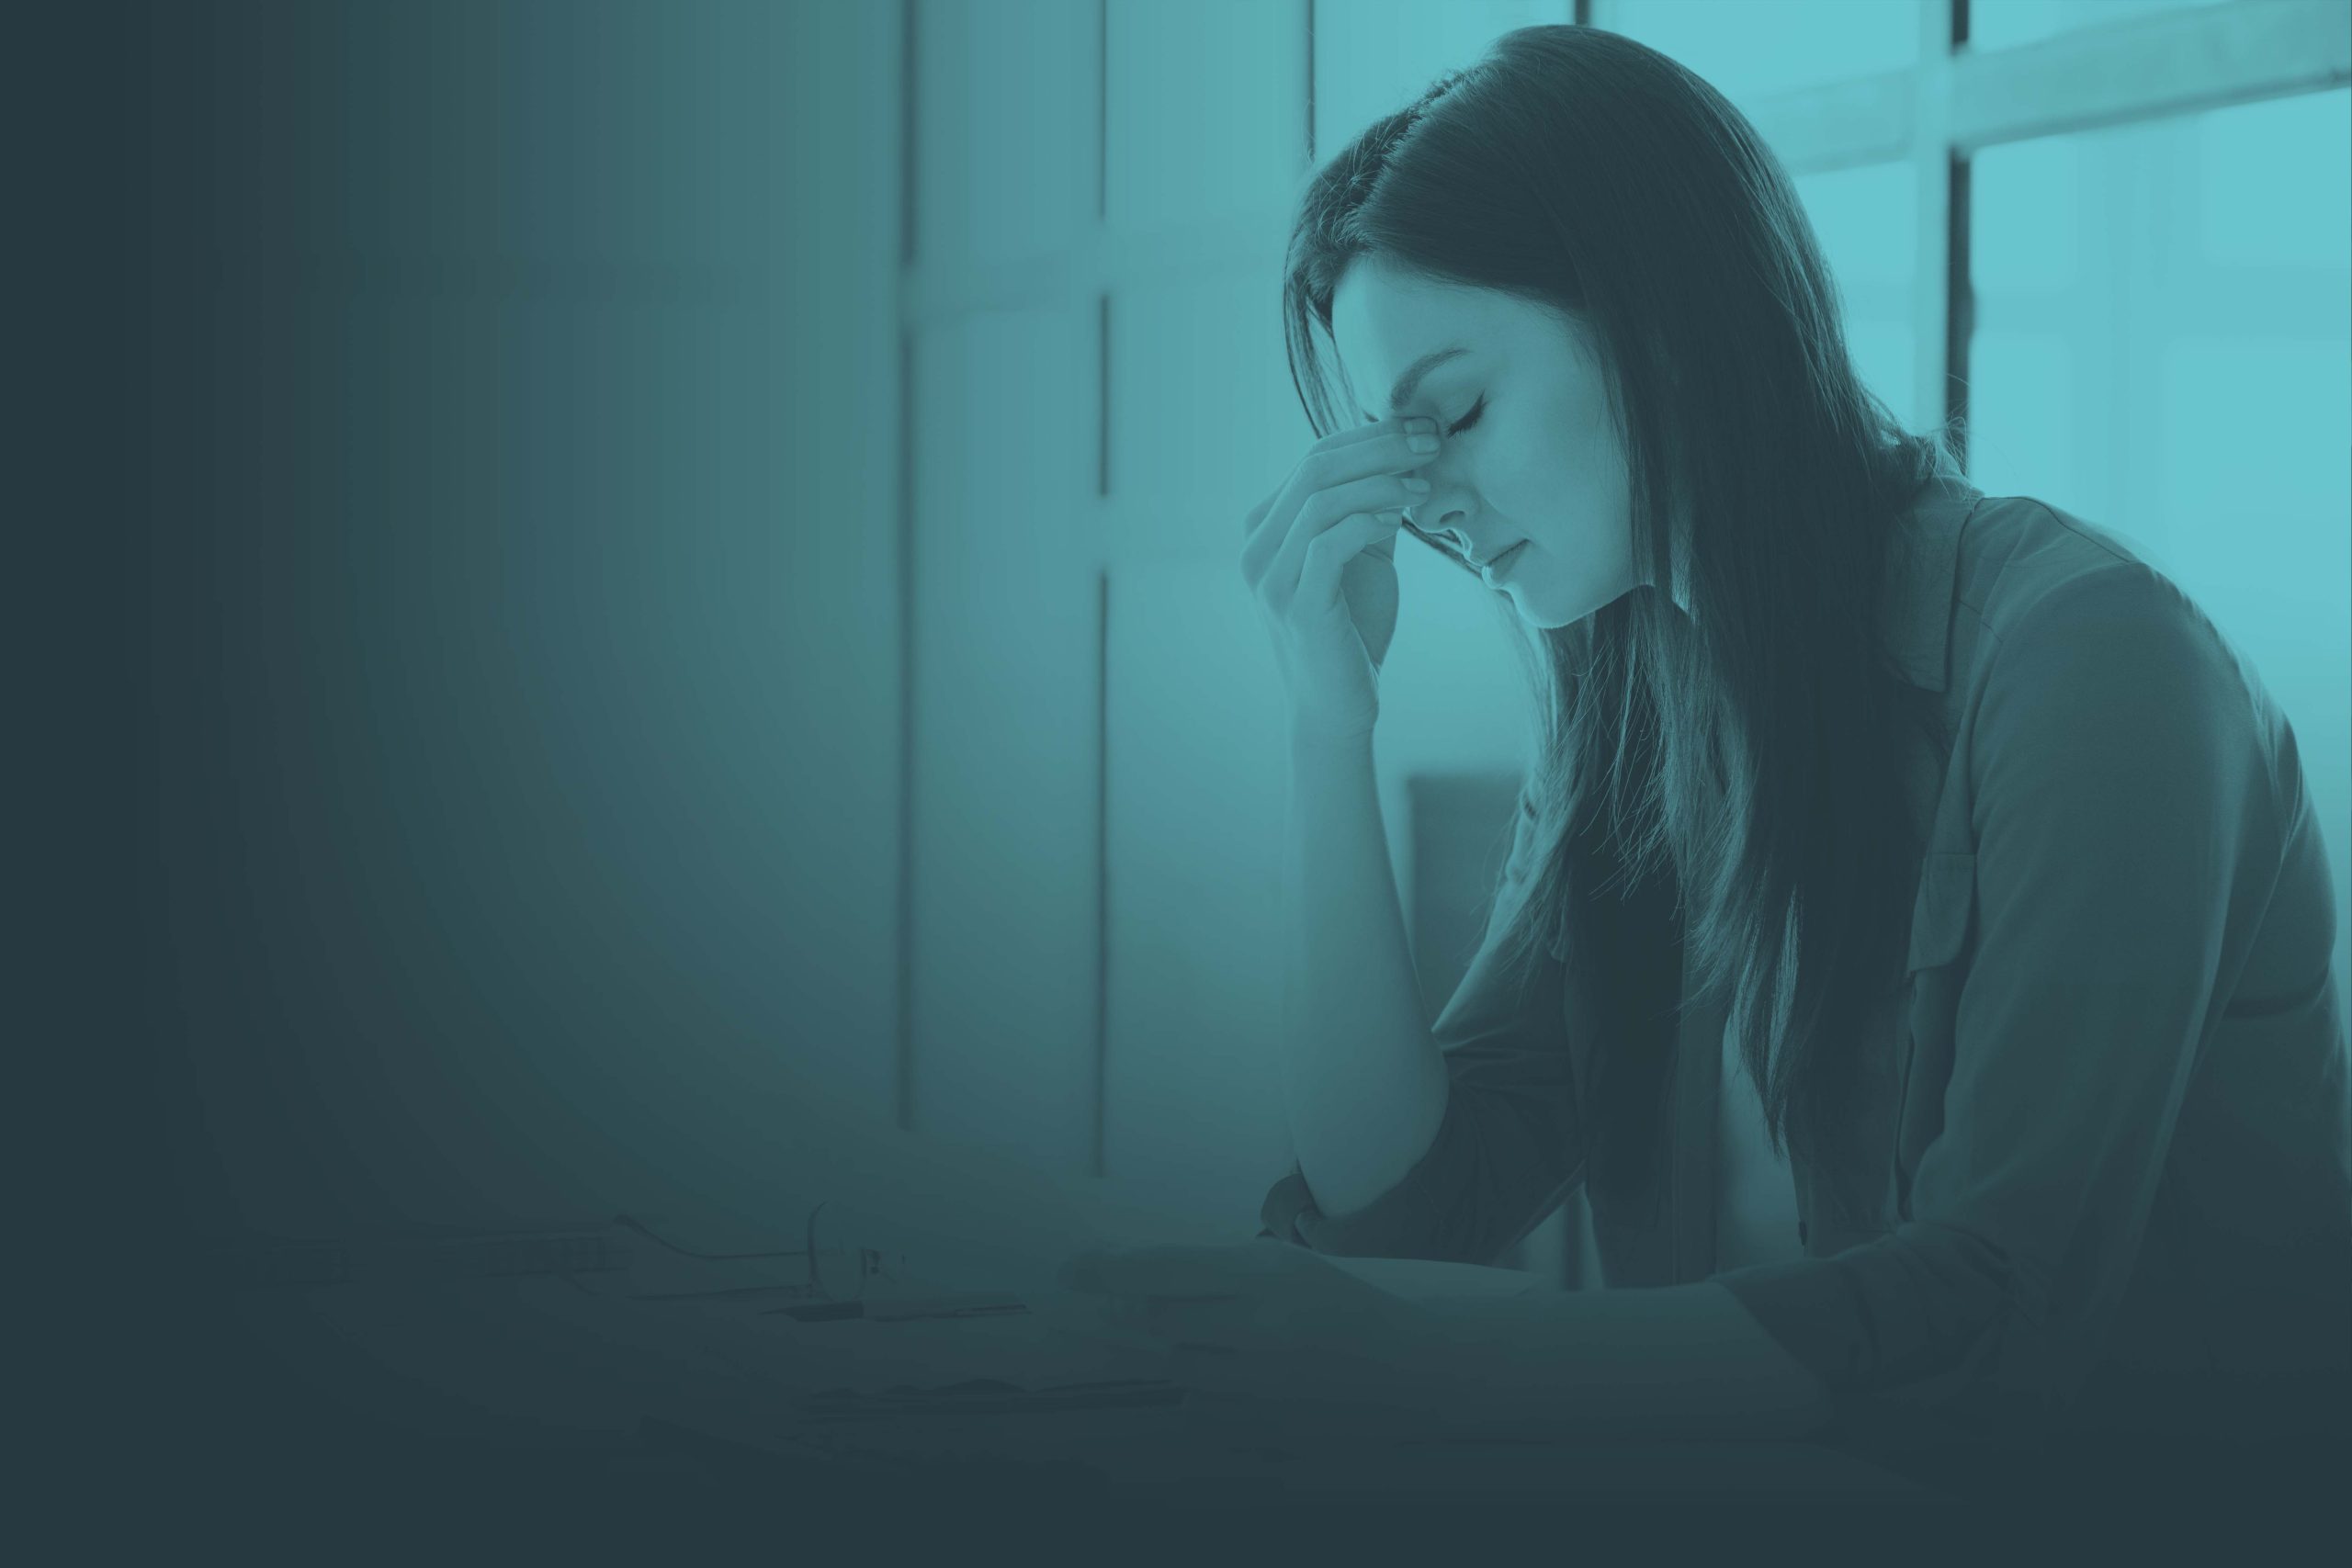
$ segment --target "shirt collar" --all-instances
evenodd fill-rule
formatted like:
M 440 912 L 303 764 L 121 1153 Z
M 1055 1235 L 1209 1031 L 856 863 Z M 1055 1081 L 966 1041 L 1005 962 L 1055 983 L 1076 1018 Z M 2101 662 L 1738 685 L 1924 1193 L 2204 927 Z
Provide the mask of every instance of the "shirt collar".
M 1888 552 L 1885 636 L 1889 652 L 1903 677 L 1914 687 L 1938 693 L 1947 690 L 1951 617 L 1961 533 L 1983 492 L 1962 478 L 1935 478 L 1902 518 Z

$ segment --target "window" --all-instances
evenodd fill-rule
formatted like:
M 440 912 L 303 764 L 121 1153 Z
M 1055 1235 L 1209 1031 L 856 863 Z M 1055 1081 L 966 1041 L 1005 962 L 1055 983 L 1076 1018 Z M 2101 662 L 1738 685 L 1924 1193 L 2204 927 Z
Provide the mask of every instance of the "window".
M 2249 659 L 2289 718 L 2333 858 L 2339 910 L 2352 908 L 2346 841 L 2352 834 L 2352 92 L 2337 89 L 1997 147 L 1977 156 L 1973 181 L 1976 331 L 1970 355 L 1972 478 L 1990 492 L 2032 494 L 2120 534 L 2183 589 Z M 2337 974 L 2352 973 L 2352 930 L 2338 929 Z
M 2352 647 L 2347 647 L 2347 194 L 2352 29 L 2341 0 L 907 0 L 914 243 L 902 287 L 914 504 L 906 581 L 917 832 L 913 995 L 933 1021 L 964 1011 L 1015 1047 L 912 1057 L 919 1120 L 1020 1128 L 1034 1160 L 1108 1179 L 1178 1235 L 1227 1236 L 1286 1154 L 1274 1055 L 1273 863 L 1284 799 L 1277 677 L 1233 580 L 1238 523 L 1310 434 L 1287 383 L 1276 307 L 1290 203 L 1315 159 L 1520 25 L 1580 21 L 1625 32 L 1681 61 L 1748 112 L 1788 166 L 1839 284 L 1852 351 L 1869 384 L 1916 430 L 1954 416 L 1973 478 L 1990 492 L 2031 494 L 2143 544 L 2251 657 L 2297 730 L 2346 914 L 2352 917 Z M 1517 675 L 1467 581 L 1408 549 L 1398 553 L 1406 614 L 1384 680 L 1383 795 L 1408 899 L 1407 773 L 1518 763 Z M 956 844 L 993 821 L 1015 838 Z

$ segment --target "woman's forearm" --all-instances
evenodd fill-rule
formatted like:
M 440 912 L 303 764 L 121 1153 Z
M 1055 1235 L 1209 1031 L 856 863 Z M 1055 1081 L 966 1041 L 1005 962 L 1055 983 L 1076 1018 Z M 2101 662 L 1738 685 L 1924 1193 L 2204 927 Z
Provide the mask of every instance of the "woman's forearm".
M 1833 1415 L 1829 1390 L 1776 1341 L 1728 1289 L 1710 1280 L 1668 1287 L 1535 1292 L 1511 1297 L 1450 1300 L 1425 1303 L 1442 1341 L 1426 1361 L 1431 1407 L 1468 1427 L 1532 1436 L 1631 1434 L 1798 1439 L 1816 1433 Z
M 1347 742 L 1294 738 L 1283 879 L 1286 984 L 1283 1039 L 1284 1098 L 1300 1168 L 1319 1209 L 1334 1217 L 1357 1212 L 1395 1186 L 1430 1148 L 1443 1117 L 1449 1087 L 1445 1066 L 1424 1018 L 1379 807 L 1371 739 Z

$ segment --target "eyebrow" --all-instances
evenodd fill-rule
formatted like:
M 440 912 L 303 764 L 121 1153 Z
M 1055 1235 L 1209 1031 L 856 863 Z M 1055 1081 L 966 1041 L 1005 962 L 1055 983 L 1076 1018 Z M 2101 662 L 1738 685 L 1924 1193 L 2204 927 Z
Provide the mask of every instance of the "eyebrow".
M 1421 381 L 1436 366 L 1468 352 L 1464 346 L 1431 351 L 1415 361 L 1397 379 L 1390 394 L 1389 406 L 1391 414 L 1398 412 L 1415 395 Z M 1377 423 L 1376 419 L 1367 415 L 1365 423 Z

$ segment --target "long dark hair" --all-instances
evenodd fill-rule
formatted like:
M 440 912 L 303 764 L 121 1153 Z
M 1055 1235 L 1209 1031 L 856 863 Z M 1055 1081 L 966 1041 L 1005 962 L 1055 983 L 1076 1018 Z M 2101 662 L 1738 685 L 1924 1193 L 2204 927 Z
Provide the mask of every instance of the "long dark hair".
M 1309 326 L 1329 336 L 1332 297 L 1345 267 L 1361 255 L 1574 312 L 1595 333 L 1628 467 L 1635 559 L 1645 584 L 1568 627 L 1514 637 L 1536 690 L 1540 741 L 1522 802 L 1539 867 L 1500 940 L 1522 980 L 1539 947 L 1576 961 L 1608 1027 L 1586 1112 L 1587 1182 L 1597 1190 L 1635 1190 L 1649 1172 L 1670 1063 L 1673 988 L 1680 957 L 1675 909 L 1687 904 L 1693 982 L 1682 1007 L 1728 998 L 1730 1023 L 1765 1107 L 1773 1146 L 1822 1161 L 1849 1114 L 1863 1021 L 1894 981 L 1919 853 L 1904 797 L 1904 725 L 1927 719 L 1883 653 L 1879 593 L 1894 521 L 1931 480 L 1961 477 L 1944 434 L 1910 434 L 1859 378 L 1848 354 L 1837 289 L 1787 171 L 1717 90 L 1668 57 L 1610 31 L 1550 24 L 1517 28 L 1334 154 L 1307 182 L 1285 262 L 1283 316 L 1292 378 L 1318 435 L 1340 428 Z M 1473 570 L 1443 542 L 1422 540 Z M 1592 902 L 1614 884 L 1616 907 Z

